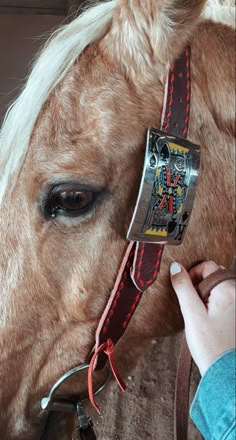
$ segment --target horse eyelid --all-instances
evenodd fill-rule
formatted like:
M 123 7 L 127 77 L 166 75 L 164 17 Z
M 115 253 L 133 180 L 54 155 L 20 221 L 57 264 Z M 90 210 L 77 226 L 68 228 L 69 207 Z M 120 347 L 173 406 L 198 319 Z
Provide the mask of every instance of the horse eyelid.
M 47 188 L 43 193 L 40 199 L 40 210 L 44 217 L 49 220 L 54 218 L 58 216 L 62 216 L 70 218 L 82 217 L 89 213 L 93 209 L 97 208 L 100 204 L 104 198 L 106 191 L 95 189 L 94 187 L 77 184 L 74 182 L 67 182 L 63 184 L 61 181 L 58 185 L 54 185 Z M 93 197 L 90 203 L 88 203 L 88 206 L 73 212 L 65 211 L 60 209 L 56 209 L 53 205 L 54 198 L 57 191 L 62 191 L 66 189 L 71 189 L 71 188 L 80 192 L 85 192 L 92 193 Z

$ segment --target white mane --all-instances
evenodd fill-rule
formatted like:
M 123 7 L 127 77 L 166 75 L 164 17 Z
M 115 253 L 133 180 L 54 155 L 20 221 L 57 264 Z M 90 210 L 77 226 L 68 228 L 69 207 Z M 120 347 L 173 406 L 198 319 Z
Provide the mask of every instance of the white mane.
M 208 2 L 203 15 L 205 19 L 210 19 L 216 22 L 220 22 L 232 26 L 230 27 L 235 27 L 235 5 L 234 0 L 208 0 Z
M 15 173 L 20 170 L 27 152 L 31 135 L 36 121 L 43 106 L 52 91 L 63 78 L 76 60 L 88 45 L 102 37 L 106 31 L 111 21 L 113 9 L 117 4 L 118 0 L 113 0 L 99 4 L 89 9 L 68 25 L 64 26 L 54 33 L 40 55 L 35 64 L 24 89 L 18 98 L 9 109 L 5 118 L 3 126 L 0 133 L 0 203 L 2 199 L 8 183 L 9 178 Z M 228 6 L 232 6 L 232 0 L 209 0 L 205 13 L 206 18 L 214 18 L 215 8 L 227 9 L 228 16 L 232 17 L 232 12 L 233 8 L 222 6 L 222 2 Z
M 30 139 L 35 123 L 44 104 L 52 91 L 63 78 L 76 60 L 88 45 L 102 37 L 111 21 L 113 9 L 117 2 L 113 0 L 108 2 L 100 4 L 89 9 L 69 24 L 64 26 L 54 33 L 42 51 L 34 66 L 24 89 L 18 98 L 9 109 L 5 118 L 0 134 L 0 203 L 2 199 L 10 176 L 21 168 L 23 162 L 28 149 Z

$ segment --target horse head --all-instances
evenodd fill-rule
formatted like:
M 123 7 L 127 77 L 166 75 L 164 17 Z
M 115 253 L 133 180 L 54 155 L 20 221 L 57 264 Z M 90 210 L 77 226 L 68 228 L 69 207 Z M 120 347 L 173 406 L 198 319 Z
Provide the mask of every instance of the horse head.
M 178 259 L 187 267 L 202 259 L 210 258 L 229 266 L 233 257 L 233 195 L 234 77 L 232 28 L 203 19 L 204 0 L 113 0 L 93 7 L 54 34 L 37 59 L 24 89 L 8 113 L 2 128 L 0 146 L 0 229 L 1 233 L 0 278 L 1 291 L 0 308 L 1 317 L 0 338 L 0 437 L 10 440 L 49 438 L 43 431 L 46 421 L 40 406 L 41 399 L 60 376 L 74 366 L 84 363 L 93 348 L 95 331 L 108 299 L 127 246 L 126 236 L 137 197 L 143 164 L 147 127 L 160 127 L 166 75 L 171 65 L 189 43 L 192 50 L 192 97 L 189 138 L 201 146 L 202 154 L 199 183 L 190 225 L 182 247 L 166 247 L 159 278 L 147 293 L 117 350 L 116 357 L 123 371 L 132 366 L 149 338 L 171 334 L 182 328 L 183 323 L 177 302 L 170 286 L 168 268 L 171 261 Z M 86 377 L 82 375 L 63 389 L 66 394 L 86 392 Z M 74 428 L 73 420 L 65 418 L 59 439 L 69 438 Z M 98 384 L 104 377 L 102 371 L 96 378 Z M 56 430 L 52 438 L 59 438 Z

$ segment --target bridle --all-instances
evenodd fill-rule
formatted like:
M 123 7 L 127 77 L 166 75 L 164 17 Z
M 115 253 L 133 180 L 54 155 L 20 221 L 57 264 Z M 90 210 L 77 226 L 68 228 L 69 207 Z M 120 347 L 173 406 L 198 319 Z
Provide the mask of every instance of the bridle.
M 164 248 L 166 244 L 176 245 L 181 244 L 186 232 L 194 201 L 197 184 L 200 162 L 200 147 L 187 140 L 190 109 L 191 86 L 190 75 L 190 49 L 188 46 L 171 68 L 167 78 L 161 126 L 161 130 L 153 129 L 148 129 L 143 173 L 137 202 L 127 237 L 130 242 L 125 253 L 114 287 L 97 329 L 95 346 L 92 354 L 89 355 L 89 363 L 82 365 L 71 370 L 60 378 L 53 386 L 47 398 L 43 398 L 41 402 L 41 409 L 49 411 L 72 412 L 77 413 L 79 438 L 91 440 L 96 439 L 92 426 L 91 420 L 85 415 L 82 404 L 84 399 L 69 400 L 56 398 L 55 393 L 66 380 L 83 370 L 88 369 L 88 388 L 90 401 L 98 412 L 99 410 L 93 397 L 105 387 L 109 379 L 94 393 L 92 383 L 92 375 L 94 370 L 102 370 L 109 359 L 112 372 L 120 386 L 121 390 L 125 391 L 125 386 L 115 365 L 114 356 L 115 345 L 124 334 L 133 316 L 144 293 L 156 280 L 159 272 Z

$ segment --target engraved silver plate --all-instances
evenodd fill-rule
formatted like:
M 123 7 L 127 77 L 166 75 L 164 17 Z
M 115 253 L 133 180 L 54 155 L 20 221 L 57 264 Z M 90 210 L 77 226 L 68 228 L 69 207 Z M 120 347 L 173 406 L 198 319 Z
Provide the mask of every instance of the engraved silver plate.
M 142 178 L 138 197 L 133 216 L 127 236 L 128 240 L 156 243 L 166 243 L 174 245 L 181 244 L 184 238 L 193 206 L 198 179 L 200 163 L 200 147 L 186 140 L 170 135 L 165 132 L 155 129 L 149 129 L 147 136 L 147 144 Z

